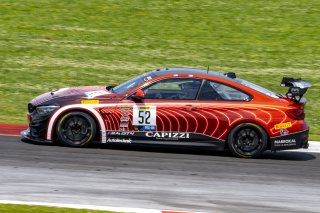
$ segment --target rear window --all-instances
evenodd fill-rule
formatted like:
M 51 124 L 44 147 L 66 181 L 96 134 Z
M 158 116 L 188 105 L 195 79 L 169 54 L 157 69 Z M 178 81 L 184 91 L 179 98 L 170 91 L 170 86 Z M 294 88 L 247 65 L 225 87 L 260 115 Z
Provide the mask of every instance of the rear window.
M 237 89 L 224 84 L 212 81 L 206 81 L 202 88 L 198 98 L 200 100 L 214 100 L 235 101 L 248 101 L 252 98 L 251 97 L 243 92 Z
M 259 92 L 274 98 L 279 98 L 282 97 L 278 94 L 267 89 L 250 82 L 240 79 L 235 79 L 236 81 L 237 82 L 243 85 Z

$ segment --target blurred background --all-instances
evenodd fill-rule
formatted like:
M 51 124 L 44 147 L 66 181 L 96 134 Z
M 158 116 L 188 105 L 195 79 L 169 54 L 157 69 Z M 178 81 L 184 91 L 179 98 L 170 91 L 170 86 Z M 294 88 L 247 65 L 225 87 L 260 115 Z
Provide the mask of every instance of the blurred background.
M 311 125 L 311 140 L 320 140 L 320 25 L 320 0 L 257 0 L 253 1 L 243 0 L 199 0 L 195 1 L 185 0 L 174 1 L 170 0 L 100 0 L 80 1 L 67 0 L 63 1 L 47 0 L 10 1 L 0 0 L 0 123 L 26 123 L 26 106 L 31 99 L 44 92 L 57 88 L 84 85 L 114 85 L 153 69 L 164 67 L 190 67 L 206 69 L 209 64 L 211 70 L 223 72 L 234 71 L 238 77 L 248 80 L 279 93 L 285 93 L 287 89 L 279 87 L 282 76 L 300 77 L 311 82 L 313 86 L 305 96 L 309 101 L 306 108 L 307 119 Z

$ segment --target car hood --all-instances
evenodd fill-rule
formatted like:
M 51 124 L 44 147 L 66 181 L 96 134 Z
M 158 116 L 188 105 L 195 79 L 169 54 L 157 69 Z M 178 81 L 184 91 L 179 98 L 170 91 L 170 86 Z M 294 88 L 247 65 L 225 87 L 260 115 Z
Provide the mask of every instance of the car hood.
M 54 90 L 50 92 L 45 93 L 37 97 L 29 103 L 33 106 L 46 105 L 50 105 L 55 104 L 62 105 L 76 103 L 80 103 L 79 99 L 80 100 L 89 99 L 95 99 L 108 101 L 115 99 L 116 99 L 120 96 L 109 91 L 107 91 L 105 86 L 83 86 L 79 87 L 63 88 L 58 90 Z

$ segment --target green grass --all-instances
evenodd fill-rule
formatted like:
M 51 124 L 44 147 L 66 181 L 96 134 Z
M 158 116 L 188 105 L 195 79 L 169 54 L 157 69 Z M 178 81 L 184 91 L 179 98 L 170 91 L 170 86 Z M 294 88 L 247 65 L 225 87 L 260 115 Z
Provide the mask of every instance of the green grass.
M 0 204 L 0 212 L 3 213 L 115 213 L 117 212 L 105 211 L 100 211 L 81 209 L 64 208 L 50 207 L 41 206 L 25 205 L 3 204 L 2 204 Z
M 235 71 L 239 77 L 252 81 L 277 92 L 286 92 L 279 85 L 282 76 L 301 77 L 311 82 L 313 86 L 306 95 L 309 101 L 306 108 L 307 118 L 311 125 L 311 140 L 320 140 L 320 105 L 319 101 L 320 77 L 320 0 L 228 0 L 200 0 L 196 1 L 182 0 L 178 1 L 166 0 L 141 0 L 129 1 L 105 0 L 77 1 L 70 0 L 62 1 L 47 0 L 9 1 L 0 0 L 0 12 L 1 16 L 0 27 L 0 103 L 1 107 L 0 122 L 25 123 L 26 103 L 35 96 L 54 88 L 78 85 L 105 85 L 116 84 L 149 70 L 161 67 L 187 67 L 206 68 L 209 64 L 211 69 L 223 72 Z

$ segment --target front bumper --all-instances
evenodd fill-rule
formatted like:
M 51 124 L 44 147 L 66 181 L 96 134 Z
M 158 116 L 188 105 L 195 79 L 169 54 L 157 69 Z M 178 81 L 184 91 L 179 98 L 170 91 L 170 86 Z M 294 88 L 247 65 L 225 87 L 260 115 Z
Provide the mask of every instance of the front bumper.
M 31 131 L 30 133 L 30 128 L 28 128 L 28 129 L 21 132 L 20 134 L 23 140 L 24 139 L 30 141 L 42 143 L 52 143 L 52 141 L 49 141 L 41 138 L 37 136 L 32 136 Z
M 279 150 L 296 149 L 303 148 L 308 148 L 309 144 L 308 142 L 308 138 L 309 130 L 304 130 L 306 131 L 303 131 L 291 134 L 288 135 L 275 137 L 271 138 L 271 149 L 272 151 Z
M 29 127 L 27 130 L 23 131 L 20 133 L 22 137 L 23 138 L 28 140 L 31 141 L 43 143 L 53 143 L 50 141 L 46 140 L 46 135 L 48 119 L 49 119 L 50 115 L 42 116 L 41 116 L 35 111 L 32 113 L 28 114 L 28 117 L 32 118 L 30 120 Z

